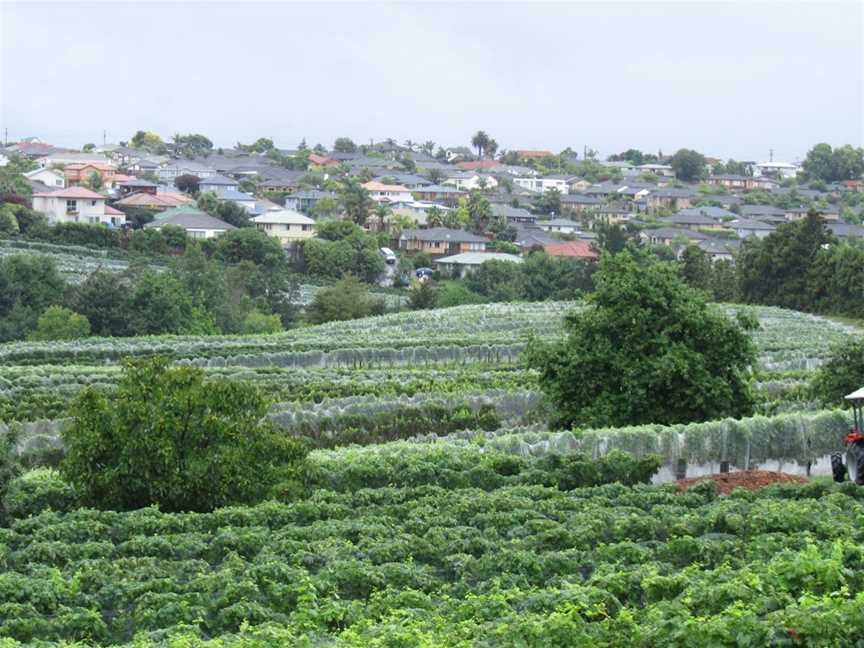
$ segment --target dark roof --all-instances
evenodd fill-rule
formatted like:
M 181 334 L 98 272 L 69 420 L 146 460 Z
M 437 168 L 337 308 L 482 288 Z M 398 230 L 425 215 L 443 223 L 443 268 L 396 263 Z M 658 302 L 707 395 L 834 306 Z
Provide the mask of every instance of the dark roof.
M 441 227 L 436 228 L 424 229 L 405 229 L 401 234 L 400 239 L 409 240 L 434 241 L 473 242 L 487 242 L 487 238 L 462 230 L 457 230 Z
M 674 239 L 681 236 L 694 240 L 704 240 L 712 238 L 697 231 L 675 228 L 657 228 L 642 230 L 640 233 L 652 238 Z
M 220 175 L 216 175 L 204 178 L 200 181 L 200 184 L 210 185 L 233 186 L 237 186 L 239 181 Z
M 522 208 L 512 206 L 507 204 L 492 204 L 491 207 L 492 213 L 497 216 L 502 216 L 508 219 L 527 219 L 536 220 L 537 217 L 532 214 L 527 210 Z
M 563 203 L 594 205 L 602 204 L 602 200 L 598 198 L 581 194 L 564 194 L 560 196 L 560 201 Z
M 864 238 L 864 227 L 857 225 L 845 223 L 833 222 L 835 223 L 827 223 L 826 225 L 830 231 L 840 238 L 844 238 L 852 236 Z
M 118 184 L 121 187 L 158 187 L 157 183 L 153 183 L 146 180 L 140 179 L 133 179 Z
M 326 197 L 336 198 L 337 194 L 335 192 L 327 191 L 323 191 L 312 189 L 313 190 L 308 190 L 296 192 L 286 197 L 286 201 L 294 198 L 299 199 L 318 199 Z
M 785 210 L 775 207 L 772 205 L 741 205 L 740 209 L 741 215 L 749 217 L 758 215 L 777 216 L 785 216 Z
M 718 224 L 714 219 L 704 215 L 698 214 L 683 214 L 679 212 L 671 216 L 658 218 L 658 222 L 676 225 L 698 225 L 710 226 Z
M 232 225 L 219 219 L 215 218 L 204 212 L 193 208 L 187 208 L 179 207 L 162 213 L 157 215 L 155 220 L 145 225 L 144 228 L 158 228 L 167 225 L 173 225 L 188 229 L 231 230 L 236 228 Z

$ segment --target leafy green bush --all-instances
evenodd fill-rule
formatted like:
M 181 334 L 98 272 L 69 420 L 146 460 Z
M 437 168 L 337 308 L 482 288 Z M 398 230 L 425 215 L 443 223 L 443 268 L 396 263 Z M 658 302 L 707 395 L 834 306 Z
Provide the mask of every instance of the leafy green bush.
M 3 499 L 3 504 L 8 516 L 12 518 L 22 518 L 38 514 L 48 509 L 59 512 L 68 512 L 77 507 L 77 499 L 74 488 L 64 480 L 58 471 L 51 468 L 37 468 L 22 475 L 10 483 Z
M 72 404 L 74 423 L 62 432 L 67 454 L 61 466 L 62 473 L 77 489 L 86 503 L 102 508 L 131 509 L 158 503 L 164 510 L 208 510 L 231 503 L 247 503 L 262 500 L 277 483 L 298 479 L 306 451 L 304 442 L 281 433 L 264 420 L 269 404 L 256 388 L 240 381 L 215 380 L 204 384 L 204 371 L 192 368 L 169 368 L 165 358 L 126 363 L 116 391 L 109 397 L 89 387 Z
M 864 340 L 850 341 L 834 348 L 828 361 L 819 368 L 812 382 L 813 396 L 826 405 L 833 407 L 844 407 L 849 404 L 844 400 L 845 396 L 864 386 Z

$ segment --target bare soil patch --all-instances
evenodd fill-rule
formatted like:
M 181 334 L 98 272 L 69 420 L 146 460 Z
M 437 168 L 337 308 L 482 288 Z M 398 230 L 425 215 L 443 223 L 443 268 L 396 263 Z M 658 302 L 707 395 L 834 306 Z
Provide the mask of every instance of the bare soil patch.
M 714 474 L 680 480 L 676 482 L 679 492 L 685 492 L 694 485 L 705 480 L 711 480 L 717 482 L 717 493 L 722 494 L 729 494 L 736 488 L 742 488 L 753 491 L 777 483 L 805 483 L 809 481 L 806 477 L 779 472 L 756 470 L 744 471 Z

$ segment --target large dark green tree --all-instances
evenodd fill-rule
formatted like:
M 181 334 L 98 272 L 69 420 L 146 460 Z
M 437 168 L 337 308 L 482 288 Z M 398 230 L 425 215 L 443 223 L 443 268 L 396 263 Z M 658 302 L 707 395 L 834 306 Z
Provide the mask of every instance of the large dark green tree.
M 365 187 L 357 180 L 353 178 L 346 178 L 339 184 L 338 194 L 340 202 L 345 213 L 351 221 L 360 226 L 364 225 L 368 217 L 370 212 L 375 207 L 374 202 Z
M 781 225 L 766 238 L 751 237 L 745 240 L 738 255 L 737 262 L 740 289 L 742 298 L 747 302 L 780 306 L 801 310 L 812 310 L 814 302 L 814 283 L 811 273 L 819 251 L 837 241 L 827 228 L 824 222 L 815 212 L 811 212 L 806 218 L 796 222 Z
M 670 163 L 678 179 L 687 182 L 698 180 L 703 174 L 705 170 L 705 160 L 704 156 L 696 151 L 687 149 L 680 149 L 671 158 Z
M 737 321 L 708 305 L 701 293 L 690 288 L 680 279 L 674 265 L 655 260 L 647 253 L 626 251 L 614 256 L 604 255 L 594 279 L 597 291 L 588 297 L 587 310 L 569 315 L 566 321 L 567 338 L 562 341 L 548 344 L 533 340 L 528 349 L 529 364 L 540 371 L 540 385 L 555 408 L 555 422 L 558 427 L 613 426 L 648 423 L 670 424 L 752 414 L 754 402 L 750 386 L 750 368 L 756 359 L 755 347 L 745 328 L 755 324 L 742 317 Z
M 854 148 L 849 144 L 833 149 L 828 143 L 819 143 L 809 150 L 802 166 L 807 179 L 817 181 L 828 182 L 857 179 L 864 173 L 864 148 Z
M 20 339 L 36 328 L 39 315 L 49 306 L 57 305 L 61 302 L 65 285 L 52 259 L 46 256 L 24 255 L 13 255 L 0 259 L 0 342 Z

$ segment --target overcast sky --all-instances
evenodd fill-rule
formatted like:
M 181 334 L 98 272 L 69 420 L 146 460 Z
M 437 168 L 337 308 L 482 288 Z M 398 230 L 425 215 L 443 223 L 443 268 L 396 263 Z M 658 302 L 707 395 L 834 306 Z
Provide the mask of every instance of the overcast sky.
M 109 142 L 129 139 L 136 129 L 152 130 L 167 138 L 177 132 L 201 132 L 223 147 L 268 135 L 282 148 L 294 148 L 301 139 L 330 146 L 336 136 L 347 135 L 359 143 L 391 137 L 451 145 L 466 144 L 475 130 L 485 129 L 502 148 L 577 149 L 588 144 L 604 156 L 631 147 L 653 152 L 689 147 L 720 158 L 766 159 L 772 147 L 776 161 L 802 157 L 814 142 L 864 144 L 864 3 L 669 3 L 473 4 L 113 3 L 26 3 L 0 2 L 0 128 L 8 128 L 10 141 L 32 134 L 57 145 L 76 146 L 101 141 L 104 128 Z

